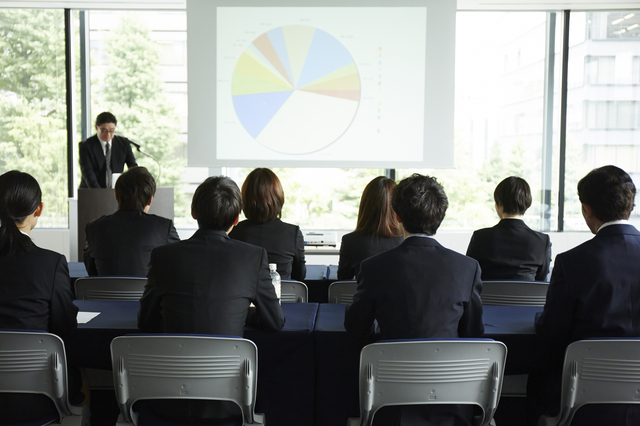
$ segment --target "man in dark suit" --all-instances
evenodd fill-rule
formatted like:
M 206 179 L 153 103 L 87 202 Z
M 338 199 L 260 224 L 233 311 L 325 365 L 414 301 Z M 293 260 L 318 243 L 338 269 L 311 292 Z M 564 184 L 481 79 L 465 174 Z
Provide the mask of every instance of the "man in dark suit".
M 148 213 L 156 190 L 154 177 L 143 167 L 133 167 L 119 177 L 116 183 L 115 196 L 118 202 L 118 211 L 111 215 L 101 217 L 86 224 L 86 245 L 84 251 L 84 261 L 89 275 L 114 275 L 143 277 L 147 275 L 149 262 L 152 249 L 170 243 L 179 242 L 179 237 L 173 224 L 172 220 Z
M 536 332 L 544 347 L 545 352 L 536 371 L 529 375 L 528 396 L 530 404 L 530 424 L 534 424 L 539 414 L 556 415 L 560 406 L 561 370 L 565 349 L 572 342 L 583 339 L 597 337 L 640 337 L 640 232 L 627 221 L 634 206 L 635 186 L 628 174 L 615 166 L 605 166 L 592 171 L 578 182 L 578 192 L 584 218 L 595 237 L 569 251 L 559 254 L 556 258 L 544 310 L 536 321 Z M 640 411 L 637 406 L 616 406 L 588 405 L 578 411 L 571 425 L 640 425 Z
M 123 173 L 125 162 L 129 168 L 137 165 L 129 140 L 123 137 L 115 135 L 117 120 L 115 116 L 109 112 L 103 112 L 97 116 L 95 126 L 97 134 L 87 139 L 79 144 L 79 160 L 82 176 L 80 188 L 109 188 L 113 187 L 112 173 Z
M 142 298 L 138 319 L 139 330 L 146 332 L 197 333 L 242 336 L 245 322 L 269 330 L 278 331 L 284 326 L 284 317 L 271 280 L 265 249 L 228 238 L 228 234 L 238 221 L 242 205 L 242 201 L 239 189 L 231 179 L 224 177 L 210 177 L 197 188 L 192 201 L 192 216 L 197 220 L 199 229 L 190 239 L 156 248 L 152 251 L 147 284 Z M 251 302 L 256 306 L 250 310 Z
M 510 280 L 547 281 L 551 258 L 551 243 L 548 235 L 530 229 L 522 219 L 524 214 L 532 202 L 530 187 L 524 179 L 512 175 L 499 183 L 494 191 L 495 209 L 501 221 L 493 227 L 478 230 L 473 233 L 466 255 L 477 260 L 482 268 L 482 280 Z
M 381 339 L 395 339 L 477 337 L 483 334 L 484 328 L 480 295 L 482 288 L 480 267 L 476 261 L 441 246 L 433 237 L 445 216 L 448 201 L 442 186 L 433 178 L 415 174 L 400 182 L 393 194 L 392 204 L 405 239 L 400 246 L 363 261 L 357 278 L 358 288 L 353 304 L 347 306 L 344 325 L 347 331 L 357 336 L 364 336 L 370 333 L 375 319 L 379 327 Z M 401 424 L 466 425 L 471 423 L 472 410 L 465 406 L 442 406 L 438 407 L 403 407 L 400 411 Z M 385 419 L 385 424 L 389 424 L 390 419 Z

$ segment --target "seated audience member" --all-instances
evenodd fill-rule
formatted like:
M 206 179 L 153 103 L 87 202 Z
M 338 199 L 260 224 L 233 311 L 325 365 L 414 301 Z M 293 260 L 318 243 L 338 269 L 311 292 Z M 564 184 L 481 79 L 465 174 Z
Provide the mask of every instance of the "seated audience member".
M 546 281 L 548 276 L 551 258 L 551 243 L 548 235 L 531 230 L 523 221 L 522 217 L 533 201 L 528 183 L 522 178 L 511 176 L 499 183 L 494 192 L 495 208 L 501 221 L 493 227 L 478 230 L 474 232 L 467 250 L 467 255 L 477 260 L 481 267 L 483 280 L 511 280 Z
M 544 310 L 535 323 L 536 332 L 546 351 L 545 355 L 535 367 L 539 370 L 529 375 L 528 396 L 530 424 L 535 424 L 540 414 L 555 415 L 559 412 L 562 362 L 566 348 L 572 342 L 588 338 L 607 337 L 640 337 L 640 232 L 627 221 L 634 206 L 636 188 L 629 175 L 616 166 L 606 166 L 592 170 L 578 182 L 578 193 L 586 223 L 595 237 L 572 249 L 557 255 L 548 291 Z M 596 404 L 583 407 L 576 414 L 570 425 L 640 425 L 640 407 L 633 405 L 604 406 Z
M 346 330 L 356 336 L 367 336 L 377 320 L 381 339 L 393 339 L 477 337 L 483 335 L 484 329 L 480 295 L 482 288 L 479 265 L 475 260 L 445 248 L 436 241 L 434 236 L 444 217 L 448 206 L 448 199 L 441 185 L 432 177 L 415 174 L 399 183 L 392 196 L 392 205 L 404 237 L 401 245 L 363 261 L 357 278 L 358 287 L 353 304 L 347 306 L 344 323 Z M 380 419 L 376 424 L 397 424 L 398 416 L 402 425 L 426 424 L 431 425 L 471 425 L 473 410 L 471 406 L 404 406 L 395 412 L 388 411 L 385 415 L 393 418 Z
M 147 283 L 139 305 L 138 326 L 142 332 L 186 333 L 243 336 L 245 322 L 263 329 L 277 331 L 282 329 L 285 319 L 273 286 L 268 268 L 267 252 L 262 248 L 232 239 L 227 235 L 238 222 L 242 206 L 241 191 L 231 179 L 224 177 L 209 177 L 196 190 L 191 204 L 192 215 L 198 222 L 198 230 L 190 239 L 156 248 L 152 251 Z M 181 421 L 185 418 L 198 419 L 217 419 L 233 417 L 239 414 L 237 406 L 231 402 L 186 400 L 180 401 L 158 400 L 146 405 L 145 412 L 150 411 L 155 415 Z M 255 304 L 255 308 L 250 308 L 251 303 Z
M 31 175 L 18 171 L 10 171 L 0 175 L 0 329 L 42 330 L 65 337 L 76 329 L 76 317 L 78 309 L 74 304 L 67 262 L 64 256 L 58 253 L 37 247 L 30 238 L 31 231 L 36 225 L 44 206 L 41 200 L 41 190 L 37 182 Z M 6 424 L 16 424 L 20 421 L 35 420 L 57 415 L 53 402 L 44 395 L 1 394 L 0 399 L 0 416 Z M 69 393 L 72 397 L 79 395 L 81 380 L 74 375 L 77 371 L 70 368 Z
M 373 179 L 364 189 L 360 203 L 357 222 L 355 231 L 343 236 L 340 249 L 339 265 L 337 274 L 339 280 L 350 280 L 357 276 L 362 260 L 396 247 L 402 243 L 403 239 L 391 205 L 391 195 L 393 190 L 397 185 L 393 180 L 382 176 Z
M 266 168 L 257 168 L 248 175 L 242 186 L 243 211 L 247 219 L 237 224 L 229 235 L 233 239 L 255 245 L 266 249 L 269 263 L 277 263 L 277 270 L 282 279 L 304 280 L 306 271 L 303 236 L 298 226 L 285 223 L 280 220 L 282 208 L 285 200 L 282 186 L 280 180 L 274 172 Z
M 148 213 L 156 190 L 156 184 L 152 175 L 143 167 L 132 167 L 116 181 L 115 196 L 118 203 L 118 209 L 114 214 L 101 217 L 86 224 L 86 244 L 84 252 L 84 261 L 89 275 L 116 275 L 145 277 L 147 273 L 151 250 L 162 245 L 179 241 L 179 237 L 173 224 L 172 220 Z

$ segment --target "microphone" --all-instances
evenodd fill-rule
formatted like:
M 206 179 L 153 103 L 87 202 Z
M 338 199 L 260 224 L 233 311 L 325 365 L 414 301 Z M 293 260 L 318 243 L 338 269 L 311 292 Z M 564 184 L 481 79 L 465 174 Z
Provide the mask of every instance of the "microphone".
M 155 161 L 158 167 L 158 175 L 156 179 L 155 178 L 156 182 L 160 182 L 159 181 L 161 174 L 162 169 L 159 161 L 153 156 L 141 150 L 141 145 L 138 143 L 128 138 L 124 137 L 123 138 L 136 148 L 138 152 L 139 152 Z

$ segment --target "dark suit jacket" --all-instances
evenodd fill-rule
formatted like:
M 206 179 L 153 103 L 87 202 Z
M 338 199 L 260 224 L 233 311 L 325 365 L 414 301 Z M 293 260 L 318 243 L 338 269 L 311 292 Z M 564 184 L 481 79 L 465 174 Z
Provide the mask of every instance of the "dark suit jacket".
M 169 243 L 173 243 L 180 240 L 172 220 L 140 211 L 124 211 L 120 210 L 112 215 L 101 217 L 90 222 L 86 226 L 86 245 L 84 251 L 84 261 L 89 275 L 113 275 L 146 277 L 148 270 L 148 266 L 152 249 Z
M 38 247 L 34 245 L 30 252 L 0 256 L 0 328 L 7 329 L 19 329 L 42 330 L 59 335 L 65 335 L 75 330 L 78 308 L 72 303 L 73 297 L 67 262 L 64 256 L 58 253 Z
M 478 230 L 474 232 L 467 250 L 467 255 L 477 260 L 481 267 L 483 280 L 501 279 L 539 281 L 547 281 L 551 257 L 551 243 L 548 235 L 531 230 L 521 219 L 503 219 L 493 227 Z
M 536 322 L 536 333 L 543 344 L 557 352 L 549 357 L 561 365 L 566 346 L 572 342 L 593 337 L 640 337 L 640 232 L 633 226 L 620 224 L 607 226 L 599 231 L 594 238 L 566 252 L 557 255 L 543 312 Z M 577 417 L 572 424 L 640 424 L 640 407 L 622 407 L 614 408 L 596 405 L 586 407 L 578 411 Z M 558 371 L 556 386 L 559 396 L 560 379 Z M 550 393 L 548 387 L 543 392 Z M 614 419 L 627 419 L 620 422 Z
M 479 337 L 484 331 L 480 294 L 482 289 L 479 266 L 476 261 L 441 246 L 435 239 L 422 237 L 409 237 L 398 247 L 379 254 L 363 261 L 358 278 L 358 287 L 353 304 L 347 306 L 344 325 L 347 331 L 358 336 L 368 335 L 376 319 L 383 339 L 393 339 Z M 473 412 L 470 406 L 403 406 L 380 410 L 376 424 L 425 425 L 452 426 L 470 425 Z
M 362 260 L 396 247 L 400 245 L 403 240 L 402 236 L 392 238 L 380 237 L 372 235 L 367 235 L 360 232 L 354 231 L 343 236 L 340 248 L 340 253 L 338 270 L 337 275 L 339 280 L 353 280 L 358 274 Z
M 404 339 L 441 337 L 445 338 L 460 337 L 478 337 L 484 333 L 482 314 L 480 269 L 476 261 L 443 247 L 433 238 L 409 237 L 400 246 L 363 261 L 358 279 L 358 289 L 354 297 L 354 303 L 346 307 L 345 322 L 346 330 L 358 336 L 368 335 L 375 319 L 378 323 L 381 339 Z
M 156 248 L 152 251 L 147 285 L 140 301 L 140 309 L 138 317 L 138 327 L 144 332 L 192 333 L 243 336 L 244 321 L 268 330 L 278 331 L 284 326 L 284 317 L 270 278 L 266 251 L 261 248 L 230 239 L 224 231 L 205 230 L 200 229 L 190 239 Z M 256 308 L 248 318 L 250 303 L 254 303 Z
M 235 226 L 229 235 L 233 239 L 238 240 L 264 248 L 267 252 L 269 263 L 276 263 L 278 272 L 282 279 L 304 280 L 306 271 L 303 236 L 298 226 L 285 223 L 278 219 L 266 223 L 260 224 L 247 220 L 242 221 Z
M 82 175 L 82 180 L 79 188 L 106 188 L 106 167 L 105 156 L 100 141 L 95 134 L 79 144 L 79 159 Z M 123 173 L 125 162 L 129 168 L 137 165 L 130 143 L 126 138 L 115 135 L 112 140 L 111 145 L 111 168 L 113 173 Z

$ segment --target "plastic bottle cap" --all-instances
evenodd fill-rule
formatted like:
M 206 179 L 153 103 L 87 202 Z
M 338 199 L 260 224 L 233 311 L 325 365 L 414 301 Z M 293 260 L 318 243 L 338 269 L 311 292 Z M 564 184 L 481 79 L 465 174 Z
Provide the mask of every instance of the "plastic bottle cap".
M 269 270 L 271 271 L 275 271 L 277 268 L 277 264 L 273 263 L 270 263 L 269 266 Z

